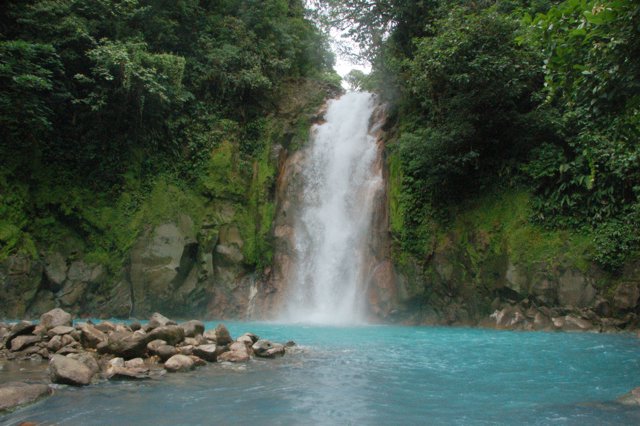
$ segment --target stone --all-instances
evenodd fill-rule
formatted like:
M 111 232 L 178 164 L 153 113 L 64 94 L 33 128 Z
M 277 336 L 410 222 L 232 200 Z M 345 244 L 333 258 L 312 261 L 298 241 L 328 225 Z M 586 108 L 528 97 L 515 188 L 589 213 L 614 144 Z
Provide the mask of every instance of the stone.
M 587 280 L 583 274 L 577 271 L 571 270 L 567 270 L 558 278 L 558 290 L 557 288 L 558 302 L 563 306 L 571 306 L 581 308 L 591 305 L 596 296 L 596 290 Z
M 146 331 L 149 331 L 155 328 L 163 326 L 172 325 L 176 325 L 176 323 L 163 315 L 155 311 L 151 316 L 148 323 L 145 327 Z
M 179 353 L 185 355 L 189 355 L 189 356 L 193 354 L 194 346 L 190 345 L 179 346 Z
M 164 344 L 158 347 L 156 351 L 156 355 L 163 361 L 165 361 L 169 359 L 175 355 L 178 354 L 178 350 L 173 346 Z
M 48 350 L 55 352 L 57 352 L 63 346 L 62 344 L 62 340 L 61 336 L 57 335 L 50 339 L 46 346 Z
M 60 335 L 69 334 L 76 330 L 75 329 L 74 327 L 66 326 L 60 325 L 62 326 L 57 326 L 49 330 L 47 333 L 48 336 L 52 337 L 56 335 Z
M 288 341 L 285 343 L 285 347 L 289 348 L 297 346 L 297 344 L 293 341 Z
M 233 342 L 230 346 L 228 351 L 223 353 L 218 356 L 217 360 L 220 362 L 244 362 L 250 360 L 251 350 L 245 343 L 239 342 Z
M 494 318 L 496 322 L 496 326 L 500 328 L 512 328 L 518 325 L 522 325 L 527 320 L 519 307 L 512 307 L 510 306 L 500 310 L 495 311 L 491 316 L 491 318 Z
M 24 350 L 25 348 L 41 341 L 42 340 L 40 336 L 21 335 L 16 337 L 11 341 L 11 345 L 10 350 L 13 352 Z
M 204 322 L 196 320 L 192 320 L 180 324 L 180 326 L 184 331 L 184 336 L 192 338 L 198 335 L 203 335 L 205 328 Z
M 233 342 L 233 340 L 228 330 L 224 324 L 218 324 L 214 332 L 215 338 L 216 343 L 219 345 L 225 345 L 229 344 Z
M 205 345 L 201 345 L 193 348 L 192 354 L 209 362 L 216 362 L 218 353 L 217 350 L 217 346 L 214 344 L 209 344 Z
M 186 355 L 178 354 L 168 359 L 165 363 L 165 369 L 170 372 L 175 372 L 188 371 L 194 368 L 194 363 L 193 359 Z
M 142 327 L 141 323 L 138 321 L 132 321 L 129 325 L 129 327 L 132 331 L 136 331 L 141 329 Z
M 176 325 L 168 325 L 155 328 L 148 333 L 149 341 L 158 339 L 166 341 L 170 345 L 176 345 L 183 341 L 185 336 L 184 331 L 182 328 Z
M 194 363 L 194 367 L 204 366 L 208 363 L 206 361 L 197 356 L 193 355 L 189 355 L 189 357 Z
M 0 385 L 0 412 L 7 410 L 11 410 L 34 402 L 43 397 L 51 395 L 52 391 L 47 384 L 30 384 L 18 382 L 8 382 Z
M 91 353 L 87 352 L 80 353 L 75 353 L 67 355 L 68 358 L 73 359 L 80 362 L 86 366 L 93 374 L 97 374 L 100 370 L 98 363 L 95 356 Z
M 85 348 L 90 348 L 95 349 L 99 344 L 108 340 L 108 335 L 103 332 L 97 328 L 89 324 L 85 323 L 77 326 L 80 331 L 80 341 Z
M 640 406 L 640 387 L 638 387 L 625 394 L 617 398 L 617 402 L 624 405 L 633 406 Z
M 572 315 L 566 315 L 564 318 L 564 323 L 561 328 L 566 331 L 585 331 L 593 329 L 593 324 L 589 321 L 585 319 L 576 317 Z
M 135 380 L 142 379 L 146 379 L 150 378 L 150 371 L 141 358 L 136 358 L 125 362 L 123 358 L 118 357 L 112 359 L 108 362 L 103 376 L 108 379 L 122 379 L 126 380 L 135 379 Z
M 203 333 L 203 337 L 209 341 L 214 342 L 216 341 L 216 334 L 215 330 L 208 330 Z
M 285 349 L 284 345 L 278 344 L 274 344 L 267 340 L 258 340 L 252 347 L 254 354 L 259 357 L 268 358 L 274 358 L 278 356 L 283 356 L 285 353 Z
M 93 327 L 104 333 L 108 333 L 116 330 L 116 325 L 108 321 L 103 321 Z
M 49 363 L 49 370 L 50 378 L 53 383 L 66 384 L 77 386 L 82 386 L 90 384 L 94 374 L 91 369 L 81 362 L 68 357 L 56 354 L 51 359 Z
M 157 355 L 157 351 L 160 346 L 167 345 L 166 341 L 159 339 L 158 339 L 150 341 L 147 345 L 147 348 L 150 353 L 155 355 L 156 353 Z
M 141 358 L 133 358 L 135 359 L 128 360 L 124 362 L 124 367 L 129 368 L 145 368 L 146 366 L 143 359 Z
M 249 345 L 253 345 L 254 341 L 253 340 L 250 336 L 244 335 L 242 335 L 236 339 L 237 342 L 241 342 Z
M 114 355 L 128 359 L 144 356 L 146 349 L 147 342 L 150 340 L 147 335 L 140 334 L 137 332 L 114 332 L 108 336 L 108 339 L 105 345 L 100 344 L 97 348 L 99 353 L 110 353 Z
M 47 330 L 51 329 L 57 326 L 72 326 L 72 319 L 71 315 L 62 309 L 56 308 L 46 313 L 41 315 L 40 320 L 40 325 L 44 327 Z
M 12 327 L 9 333 L 6 338 L 5 345 L 9 347 L 12 340 L 16 337 L 22 335 L 29 335 L 33 333 L 36 327 L 36 325 L 28 321 L 20 321 Z

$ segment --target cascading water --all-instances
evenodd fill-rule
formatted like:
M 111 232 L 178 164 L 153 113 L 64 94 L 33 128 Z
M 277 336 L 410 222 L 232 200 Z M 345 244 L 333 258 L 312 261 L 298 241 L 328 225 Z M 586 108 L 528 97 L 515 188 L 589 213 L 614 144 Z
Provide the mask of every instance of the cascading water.
M 329 103 L 324 123 L 314 127 L 302 176 L 303 182 L 303 194 L 295 226 L 295 263 L 289 283 L 289 293 L 284 312 L 286 321 L 343 324 L 362 322 L 364 318 L 364 291 L 370 272 L 366 270 L 368 252 L 367 243 L 371 226 L 375 195 L 382 185 L 382 175 L 380 167 L 376 167 L 378 149 L 375 138 L 370 131 L 370 121 L 376 106 L 375 96 L 368 93 L 349 93 Z

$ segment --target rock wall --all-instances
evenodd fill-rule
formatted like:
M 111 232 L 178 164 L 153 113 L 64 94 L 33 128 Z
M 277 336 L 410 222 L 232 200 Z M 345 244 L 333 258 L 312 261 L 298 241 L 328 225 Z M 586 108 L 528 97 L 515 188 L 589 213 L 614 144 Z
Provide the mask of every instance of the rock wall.
M 452 232 L 435 244 L 432 252 L 426 262 L 419 262 L 415 259 L 407 260 L 398 268 L 402 271 L 398 280 L 400 298 L 397 320 L 409 323 L 475 325 L 501 328 L 539 330 L 580 330 L 613 331 L 621 329 L 636 329 L 640 324 L 640 262 L 631 263 L 618 275 L 607 274 L 592 264 L 585 270 L 578 269 L 561 257 L 552 262 L 541 262 L 527 265 L 516 263 L 506 247 L 497 250 L 486 243 L 486 236 L 478 229 L 463 245 L 460 236 Z

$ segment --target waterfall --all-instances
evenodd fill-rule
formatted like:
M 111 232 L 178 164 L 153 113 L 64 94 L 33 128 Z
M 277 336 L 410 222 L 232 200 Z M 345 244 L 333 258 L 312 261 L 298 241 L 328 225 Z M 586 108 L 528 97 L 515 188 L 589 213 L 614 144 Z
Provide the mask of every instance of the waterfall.
M 377 158 L 379 154 L 376 139 L 370 129 L 370 122 L 376 106 L 375 96 L 368 93 L 349 93 L 336 100 L 330 101 L 323 124 L 314 126 L 302 174 L 302 194 L 294 225 L 294 264 L 288 287 L 288 294 L 285 302 L 284 319 L 295 322 L 345 324 L 363 322 L 365 315 L 365 297 L 366 283 L 370 276 L 367 244 L 371 227 L 375 196 L 383 184 L 382 175 Z

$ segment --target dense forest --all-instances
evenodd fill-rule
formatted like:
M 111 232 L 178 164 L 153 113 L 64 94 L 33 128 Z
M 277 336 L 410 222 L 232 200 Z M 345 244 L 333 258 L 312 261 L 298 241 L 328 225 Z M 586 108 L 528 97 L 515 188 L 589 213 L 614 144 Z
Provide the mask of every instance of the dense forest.
M 2 2 L 0 9 L 0 186 L 0 259 L 19 251 L 36 257 L 41 249 L 76 244 L 66 249 L 117 269 L 145 224 L 169 218 L 177 211 L 189 211 L 194 219 L 204 220 L 206 202 L 227 197 L 252 208 L 242 219 L 248 229 L 263 236 L 269 228 L 269 193 L 274 177 L 273 164 L 268 164 L 270 138 L 280 137 L 287 117 L 274 118 L 309 80 L 326 87 L 339 86 L 339 78 L 332 69 L 333 57 L 326 38 L 306 16 L 302 0 L 178 0 L 36 0 Z M 269 250 L 260 239 L 245 250 L 248 264 L 269 263 Z M 252 185 L 252 163 L 261 159 L 262 174 L 257 185 Z M 316 95 L 314 110 L 325 96 L 307 88 L 301 92 L 308 96 Z M 267 216 L 261 225 L 260 214 Z
M 592 259 L 608 271 L 620 271 L 625 261 L 636 255 L 640 238 L 640 114 L 640 7 L 635 1 L 492 1 L 458 2 L 393 0 L 376 2 L 354 0 L 325 2 L 325 15 L 333 25 L 341 25 L 360 41 L 362 51 L 375 65 L 370 77 L 354 71 L 349 78 L 360 87 L 378 89 L 394 108 L 396 142 L 391 157 L 400 184 L 395 193 L 394 231 L 403 248 L 420 256 L 427 256 L 434 225 L 454 220 L 455 213 L 488 194 L 522 190 L 532 195 L 528 220 L 546 229 L 570 229 L 589 238 L 585 247 Z

